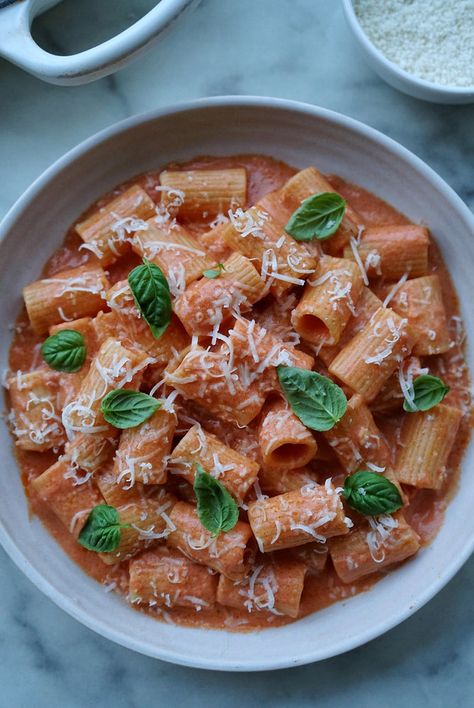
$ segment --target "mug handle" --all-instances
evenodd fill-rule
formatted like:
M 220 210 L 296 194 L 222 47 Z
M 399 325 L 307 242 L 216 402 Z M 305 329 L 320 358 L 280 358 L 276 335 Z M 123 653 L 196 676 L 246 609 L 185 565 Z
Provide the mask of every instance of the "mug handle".
M 43 11 L 60 1 L 58 0 L 22 0 L 6 4 L 0 2 L 0 55 L 38 78 L 57 85 L 77 85 L 86 83 L 110 74 L 122 66 L 132 58 L 145 50 L 178 20 L 185 10 L 196 4 L 200 0 L 163 0 L 133 25 L 114 37 L 94 47 L 79 53 L 67 56 L 54 55 L 42 49 L 32 38 L 30 28 L 35 17 Z

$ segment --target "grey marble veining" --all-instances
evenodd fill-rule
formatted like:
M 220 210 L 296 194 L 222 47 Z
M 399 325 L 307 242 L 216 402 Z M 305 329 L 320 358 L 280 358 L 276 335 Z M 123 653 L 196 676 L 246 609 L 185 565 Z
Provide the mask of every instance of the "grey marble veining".
M 362 62 L 348 32 L 338 0 L 206 0 L 150 53 L 114 76 L 84 87 L 64 88 L 46 85 L 0 60 L 0 216 L 5 212 L 31 182 L 62 153 L 98 130 L 122 118 L 157 107 L 192 98 L 222 94 L 258 94 L 291 98 L 318 104 L 352 116 L 386 133 L 420 156 L 440 174 L 470 206 L 474 207 L 473 169 L 474 145 L 474 106 L 437 106 L 404 96 L 387 86 Z M 470 561 L 432 602 L 403 624 L 372 643 L 343 656 L 314 665 L 270 674 L 231 675 L 181 668 L 142 657 L 102 639 L 67 616 L 36 590 L 18 571 L 4 553 L 0 551 L 0 595 L 2 599 L 2 620 L 0 626 L 0 708 L 82 708 L 88 705 L 139 708 L 146 706 L 247 706 L 304 708 L 308 706 L 378 708 L 381 704 L 396 708 L 467 708 L 474 705 L 474 619 L 472 599 L 474 560 Z M 150 0 L 104 0 L 103 5 L 83 0 L 90 22 L 80 19 L 76 0 L 70 0 L 39 21 L 35 36 L 58 53 L 81 48 L 99 38 L 98 28 L 109 16 L 110 32 L 150 8 Z

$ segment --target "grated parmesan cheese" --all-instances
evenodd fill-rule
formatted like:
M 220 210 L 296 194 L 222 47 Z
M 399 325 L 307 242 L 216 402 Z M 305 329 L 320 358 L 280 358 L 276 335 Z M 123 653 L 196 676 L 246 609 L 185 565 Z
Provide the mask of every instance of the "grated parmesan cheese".
M 427 81 L 446 86 L 461 87 L 474 87 L 474 0 L 457 0 L 450 2 L 441 0 L 354 0 L 354 9 L 363 29 L 377 48 L 391 61 L 407 72 Z

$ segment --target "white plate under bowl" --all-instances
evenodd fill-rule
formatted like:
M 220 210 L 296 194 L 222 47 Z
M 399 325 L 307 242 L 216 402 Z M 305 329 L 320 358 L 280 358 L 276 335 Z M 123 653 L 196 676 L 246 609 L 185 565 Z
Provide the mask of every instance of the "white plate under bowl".
M 347 117 L 313 106 L 268 98 L 229 97 L 206 99 L 136 117 L 105 130 L 73 149 L 44 173 L 17 202 L 0 226 L 0 342 L 0 366 L 5 368 L 11 335 L 9 328 L 21 306 L 21 287 L 37 277 L 45 260 L 62 241 L 66 229 L 91 202 L 118 183 L 138 173 L 161 166 L 167 162 L 206 154 L 261 153 L 277 157 L 301 168 L 311 164 L 354 181 L 389 201 L 414 221 L 427 222 L 441 247 L 461 299 L 467 332 L 474 338 L 474 312 L 471 307 L 474 254 L 474 217 L 460 199 L 426 164 L 389 138 Z M 467 559 L 474 548 L 474 445 L 466 453 L 460 487 L 449 507 L 444 524 L 435 541 L 412 560 L 377 584 L 372 590 L 284 627 L 245 634 L 177 627 L 158 622 L 129 608 L 120 598 L 108 593 L 70 561 L 37 520 L 30 521 L 9 434 L 1 425 L 0 440 L 2 463 L 0 475 L 0 540 L 7 553 L 40 590 L 71 615 L 100 634 L 138 652 L 180 664 L 218 670 L 258 670 L 288 667 L 324 659 L 354 648 L 374 638 L 406 619 L 442 588 Z M 472 346 L 469 364 L 474 371 Z

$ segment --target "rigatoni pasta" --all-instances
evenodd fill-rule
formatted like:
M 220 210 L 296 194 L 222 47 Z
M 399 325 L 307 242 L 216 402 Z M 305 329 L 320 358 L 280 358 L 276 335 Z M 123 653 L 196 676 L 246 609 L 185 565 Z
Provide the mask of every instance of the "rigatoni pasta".
M 155 205 L 144 189 L 138 185 L 134 185 L 84 220 L 76 225 L 75 229 L 84 242 L 82 248 L 89 250 L 97 257 L 103 266 L 109 265 L 130 250 L 130 243 L 132 235 L 139 231 L 146 230 L 145 220 L 153 216 L 155 212 Z
M 416 334 L 417 339 L 412 351 L 414 355 L 421 356 L 441 354 L 448 351 L 450 342 L 447 317 L 443 300 L 440 280 L 437 274 L 408 280 L 399 287 L 390 301 L 390 307 L 401 316 L 406 318 Z
M 371 318 L 365 328 L 358 333 L 335 357 L 329 367 L 329 372 L 345 383 L 352 389 L 363 396 L 366 401 L 371 401 L 380 390 L 385 382 L 405 357 L 411 353 L 415 338 L 406 318 L 402 318 L 389 308 L 380 308 Z
M 196 463 L 201 464 L 203 468 L 222 482 L 238 501 L 242 502 L 251 486 L 255 483 L 259 468 L 258 464 L 224 444 L 214 435 L 205 431 L 199 426 L 193 426 L 176 446 L 170 457 L 170 464 L 173 474 L 178 474 L 191 483 L 193 482 L 196 474 Z
M 185 228 L 175 223 L 169 224 L 160 224 L 154 219 L 150 219 L 146 224 L 146 229 L 136 234 L 133 239 L 132 247 L 138 254 L 157 264 L 163 271 L 169 280 L 170 284 L 176 294 L 184 290 L 188 284 L 202 276 L 203 271 L 212 267 L 212 261 L 191 233 Z
M 178 502 L 174 507 L 170 515 L 174 529 L 167 538 L 167 543 L 173 548 L 180 550 L 183 554 L 196 562 L 207 566 L 231 579 L 239 579 L 246 576 L 253 560 L 254 550 L 254 542 L 250 525 L 239 521 L 232 530 L 214 537 L 204 528 L 200 522 L 194 506 L 184 502 Z
M 319 262 L 314 279 L 308 281 L 302 296 L 292 315 L 292 322 L 296 331 L 300 334 L 303 339 L 313 343 L 337 344 L 351 316 L 358 316 L 356 307 L 363 288 L 363 283 L 361 275 L 356 265 L 345 259 L 339 259 L 325 256 Z
M 192 221 L 206 222 L 220 214 L 226 214 L 228 210 L 244 207 L 247 200 L 247 171 L 243 168 L 232 168 L 228 169 L 166 170 L 160 174 L 161 194 L 161 203 L 174 213 L 178 213 L 181 217 Z
M 38 335 L 43 335 L 53 326 L 65 322 L 69 322 L 83 317 L 96 315 L 104 306 L 105 292 L 109 286 L 105 273 L 101 267 L 91 266 L 80 266 L 82 267 L 68 269 L 27 285 L 23 291 L 23 295 L 30 322 L 33 329 Z
M 158 548 L 143 554 L 130 562 L 130 581 L 129 598 L 131 603 L 152 606 L 163 606 L 167 608 L 180 607 L 190 607 L 199 611 L 204 608 L 213 606 L 216 600 L 218 576 L 205 567 L 193 562 L 180 553 L 167 548 Z
M 26 373 L 19 373 L 7 381 L 11 404 L 11 409 L 9 420 L 16 439 L 16 445 L 23 449 L 41 452 L 55 447 L 59 447 L 65 442 L 65 432 L 61 420 L 59 404 L 59 376 L 56 372 L 37 370 Z
M 418 551 L 420 544 L 418 535 L 406 521 L 401 513 L 393 516 L 370 518 L 370 523 L 367 527 L 358 529 L 346 537 L 331 539 L 330 544 L 330 556 L 339 577 L 346 583 L 350 583 L 412 556 Z
M 369 278 L 383 277 L 388 281 L 396 281 L 406 273 L 408 277 L 415 278 L 426 275 L 428 267 L 428 254 L 429 240 L 428 231 L 425 227 L 414 225 L 368 227 L 363 233 L 357 248 L 359 256 Z M 354 258 L 353 248 L 346 246 L 344 250 L 344 258 Z
M 337 535 L 343 535 L 348 532 L 348 525 L 346 524 L 344 510 L 338 495 L 330 483 L 324 486 L 310 483 L 299 490 L 276 496 L 269 499 L 256 500 L 249 508 L 249 521 L 261 553 L 290 548 L 314 541 L 325 543 L 326 538 Z
M 402 427 L 400 439 L 400 445 L 394 472 L 399 482 L 423 488 L 440 489 L 447 474 L 446 463 L 454 443 L 462 416 L 462 412 L 457 408 L 440 404 L 431 410 L 415 413 L 406 418 Z
M 285 400 L 277 399 L 269 402 L 263 411 L 259 429 L 259 444 L 263 469 L 275 469 L 283 471 L 303 467 L 315 457 L 317 450 L 317 443 L 313 435 L 292 412 Z
M 248 612 L 265 610 L 277 615 L 281 614 L 296 618 L 298 614 L 305 576 L 307 568 L 303 562 L 276 559 L 272 562 L 264 562 L 256 567 L 251 576 L 246 578 L 242 581 L 233 581 L 221 574 L 217 591 L 218 602 L 222 605 L 247 610 Z
M 367 588 L 384 572 L 418 553 L 434 534 L 453 489 L 470 422 L 469 378 L 462 351 L 463 330 L 452 285 L 427 228 L 413 223 L 366 191 L 310 166 L 298 171 L 264 156 L 240 156 L 233 158 L 201 158 L 134 178 L 97 202 L 73 226 L 63 247 L 48 263 L 39 279 L 23 288 L 26 310 L 18 319 L 5 380 L 10 411 L 7 415 L 31 506 L 63 546 L 85 570 L 137 608 L 167 622 L 233 630 L 280 626 Z

